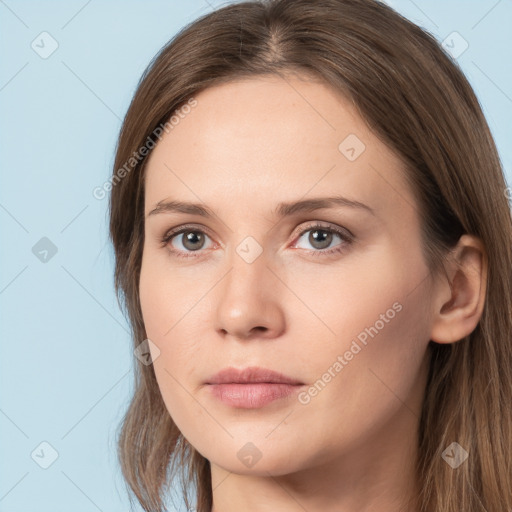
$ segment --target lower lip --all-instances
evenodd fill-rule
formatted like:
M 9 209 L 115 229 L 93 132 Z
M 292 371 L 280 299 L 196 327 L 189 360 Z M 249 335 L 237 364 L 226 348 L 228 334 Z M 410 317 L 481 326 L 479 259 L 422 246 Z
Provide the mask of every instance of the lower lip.
M 212 384 L 208 385 L 212 394 L 219 400 L 228 405 L 235 407 L 249 409 L 254 409 L 262 407 L 277 400 L 285 398 L 296 392 L 302 386 L 278 383 L 250 383 L 246 384 L 234 383 L 228 384 Z

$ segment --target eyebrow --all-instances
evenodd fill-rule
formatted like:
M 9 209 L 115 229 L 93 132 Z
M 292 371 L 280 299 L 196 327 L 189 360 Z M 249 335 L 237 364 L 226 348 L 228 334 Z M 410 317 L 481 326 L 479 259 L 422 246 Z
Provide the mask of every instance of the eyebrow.
M 298 213 L 307 212 L 312 212 L 317 210 L 338 207 L 348 207 L 363 210 L 375 216 L 375 211 L 369 206 L 361 202 L 340 196 L 334 196 L 330 197 L 314 198 L 292 202 L 285 202 L 279 203 L 272 213 L 280 217 L 290 216 Z M 157 203 L 154 209 L 147 214 L 147 217 L 158 214 L 165 213 L 182 213 L 196 215 L 208 218 L 212 218 L 217 216 L 212 210 L 203 204 L 169 200 L 164 200 Z

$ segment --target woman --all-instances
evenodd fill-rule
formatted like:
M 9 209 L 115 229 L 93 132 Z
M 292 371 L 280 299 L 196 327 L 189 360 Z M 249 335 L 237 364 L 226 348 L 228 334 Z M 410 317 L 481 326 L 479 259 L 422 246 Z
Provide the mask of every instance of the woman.
M 511 220 L 499 157 L 480 106 L 466 78 L 432 37 L 385 5 L 371 0 L 273 0 L 229 5 L 190 24 L 162 49 L 143 75 L 125 119 L 119 139 L 112 183 L 110 232 L 116 255 L 116 287 L 130 318 L 137 361 L 134 396 L 122 424 L 119 439 L 119 455 L 125 480 L 145 511 L 162 510 L 172 477 L 181 476 L 186 504 L 199 512 L 264 511 L 503 511 L 512 508 Z M 186 495 L 193 484 L 194 500 Z

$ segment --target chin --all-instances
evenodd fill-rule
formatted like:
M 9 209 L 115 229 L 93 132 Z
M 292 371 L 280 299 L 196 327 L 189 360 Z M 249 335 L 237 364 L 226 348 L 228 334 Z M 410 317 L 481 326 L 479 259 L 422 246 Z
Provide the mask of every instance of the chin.
M 259 446 L 255 443 L 247 442 L 240 446 L 219 446 L 219 453 L 212 453 L 211 450 L 206 450 L 210 453 L 202 453 L 211 463 L 227 471 L 242 475 L 248 475 L 268 477 L 270 473 L 273 476 L 279 476 L 293 473 L 302 469 L 305 462 L 302 458 L 298 459 L 296 446 L 280 446 L 279 450 L 275 450 L 270 446 L 264 446 L 261 442 Z M 233 456 L 227 456 L 231 452 Z

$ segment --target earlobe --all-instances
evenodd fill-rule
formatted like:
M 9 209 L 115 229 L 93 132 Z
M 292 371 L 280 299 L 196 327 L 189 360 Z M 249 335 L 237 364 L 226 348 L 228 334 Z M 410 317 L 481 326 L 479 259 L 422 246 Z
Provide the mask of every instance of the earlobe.
M 447 276 L 437 282 L 433 298 L 433 310 L 431 334 L 430 339 L 435 342 L 444 344 L 457 342 L 472 332 L 476 327 L 481 317 L 485 301 L 487 281 L 487 257 L 485 248 L 479 238 L 466 234 L 462 235 L 446 262 Z

